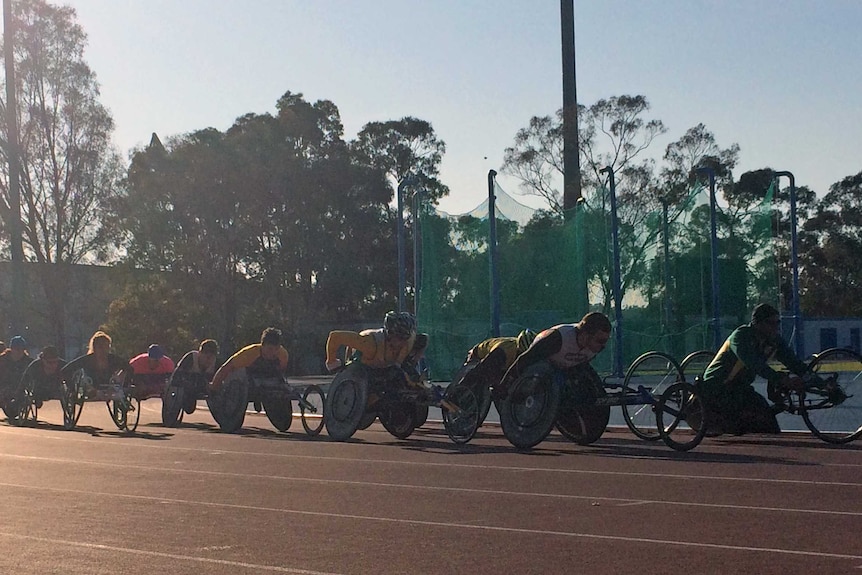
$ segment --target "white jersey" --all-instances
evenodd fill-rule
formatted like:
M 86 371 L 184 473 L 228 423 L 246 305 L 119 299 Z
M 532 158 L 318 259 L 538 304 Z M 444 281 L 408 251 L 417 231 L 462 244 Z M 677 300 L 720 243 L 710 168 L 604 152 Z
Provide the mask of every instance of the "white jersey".
M 547 358 L 551 364 L 559 369 L 567 369 L 591 361 L 596 354 L 588 349 L 583 349 L 579 347 L 577 339 L 578 330 L 575 324 L 561 324 L 549 328 L 538 334 L 533 344 L 548 336 L 555 331 L 561 332 L 562 340 L 562 344 L 559 351 Z

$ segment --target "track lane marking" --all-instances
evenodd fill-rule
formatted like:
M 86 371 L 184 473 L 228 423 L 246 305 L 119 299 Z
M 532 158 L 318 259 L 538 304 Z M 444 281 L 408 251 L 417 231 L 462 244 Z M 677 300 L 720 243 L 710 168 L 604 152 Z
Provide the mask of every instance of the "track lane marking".
M 151 471 L 162 475 L 173 472 L 185 474 L 244 479 L 256 479 L 302 483 L 337 485 L 380 488 L 498 496 L 532 497 L 539 498 L 567 500 L 584 500 L 614 502 L 620 505 L 644 505 L 648 504 L 748 511 L 757 511 L 835 516 L 862 516 L 862 512 L 815 509 L 784 508 L 774 507 L 691 502 L 672 500 L 655 500 L 583 495 L 530 492 L 431 485 L 421 485 L 304 477 L 297 477 L 205 470 L 198 470 L 170 467 L 157 467 L 105 462 L 82 462 L 66 459 L 0 454 L 0 458 L 4 457 L 14 459 L 63 464 L 84 465 L 141 471 Z M 0 482 L 0 486 L 30 488 L 31 486 L 20 484 Z M 47 487 L 33 489 L 54 489 Z M 825 482 L 817 485 L 827 485 Z
M 380 459 L 356 458 L 345 458 L 341 457 L 260 453 L 208 448 L 185 448 L 161 447 L 161 449 L 171 449 L 196 452 L 212 455 L 250 455 L 271 458 L 276 457 L 296 459 L 341 462 L 355 464 L 369 464 L 378 465 L 385 464 L 398 465 L 469 469 L 516 472 L 547 473 L 558 473 L 576 475 L 596 475 L 618 477 L 649 478 L 757 483 L 815 486 L 862 487 L 862 482 L 828 482 L 816 480 L 744 477 L 705 475 L 595 470 L 483 465 L 478 464 L 421 462 Z M 39 458 L 35 456 L 29 456 L 0 453 L 0 457 Z M 85 463 L 79 460 L 53 459 L 58 462 Z M 94 461 L 86 463 L 102 464 Z
M 109 545 L 48 538 L 0 531 L 0 537 L 12 538 L 51 544 L 52 545 L 63 545 L 91 550 L 115 552 L 169 559 L 188 561 L 207 564 L 214 564 L 253 570 L 257 572 L 264 571 L 297 575 L 338 575 L 340 574 L 301 569 L 210 558 L 168 553 Z
M 524 535 L 535 535 L 620 542 L 637 543 L 730 551 L 738 551 L 837 559 L 862 560 L 862 555 L 845 554 L 803 550 L 774 548 L 659 539 L 549 530 L 541 530 L 498 526 L 406 519 L 349 514 L 309 511 L 225 503 L 199 502 L 169 498 L 74 490 L 58 488 L 33 488 L 61 492 L 67 492 L 104 497 L 111 497 L 213 507 L 297 515 L 301 516 L 376 522 L 428 527 L 450 528 Z M 129 550 L 127 551 L 171 558 L 173 555 L 147 551 Z M 231 565 L 234 563 L 221 560 L 200 559 L 191 557 L 191 560 L 222 563 Z M 114 549 L 108 546 L 89 544 L 94 548 Z M 0 536 L 21 537 L 7 532 L 0 532 Z M 290 573 L 316 573 L 308 571 L 279 571 Z M 266 570 L 276 570 L 289 568 L 270 567 Z M 63 542 L 71 545 L 77 542 Z

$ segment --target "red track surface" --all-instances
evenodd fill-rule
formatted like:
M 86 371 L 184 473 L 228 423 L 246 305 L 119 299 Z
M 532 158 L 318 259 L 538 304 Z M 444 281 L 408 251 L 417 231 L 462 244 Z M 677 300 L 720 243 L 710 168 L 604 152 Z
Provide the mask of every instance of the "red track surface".
M 683 455 L 620 431 L 609 432 L 594 446 L 580 447 L 555 435 L 527 454 L 510 447 L 498 427 L 485 427 L 470 445 L 452 445 L 439 424 L 430 423 L 404 442 L 392 438 L 377 423 L 345 444 L 305 437 L 297 420 L 290 433 L 278 434 L 263 416 L 249 415 L 241 434 L 220 434 L 207 411 L 199 410 L 176 430 L 160 427 L 159 400 L 144 401 L 139 432 L 128 436 L 116 431 L 103 404 L 87 403 L 77 431 L 63 432 L 58 402 L 46 404 L 36 428 L 17 428 L 0 423 L 0 574 L 254 574 L 258 573 L 341 574 L 623 573 L 633 575 L 680 573 L 862 573 L 862 459 L 859 446 L 831 447 L 807 435 L 708 439 L 694 451 Z

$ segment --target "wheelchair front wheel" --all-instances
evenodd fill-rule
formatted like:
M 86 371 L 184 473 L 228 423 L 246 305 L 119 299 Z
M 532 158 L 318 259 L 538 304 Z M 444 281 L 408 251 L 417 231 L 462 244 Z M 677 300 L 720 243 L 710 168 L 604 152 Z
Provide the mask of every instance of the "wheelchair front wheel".
M 310 436 L 317 436 L 320 432 L 324 425 L 325 399 L 323 392 L 319 386 L 312 384 L 305 388 L 303 392 L 299 403 L 302 425 L 306 432 Z
M 816 355 L 809 365 L 809 370 L 826 380 L 825 385 L 807 387 L 801 401 L 800 411 L 806 425 L 816 437 L 828 443 L 843 444 L 853 441 L 862 436 L 862 356 L 852 350 L 833 348 Z
M 654 401 L 658 399 L 665 390 L 675 383 L 685 381 L 682 370 L 674 358 L 662 352 L 652 351 L 639 356 L 627 370 L 623 386 L 627 394 L 635 394 L 641 386 L 654 399 L 652 403 L 647 402 L 632 404 L 623 403 L 622 408 L 624 420 L 633 434 L 642 439 L 649 441 L 655 441 L 661 438 L 659 430 L 656 426 L 656 410 Z
M 661 438 L 665 444 L 677 451 L 688 451 L 699 445 L 706 433 L 707 427 L 706 423 L 707 418 L 702 401 L 696 392 L 696 387 L 686 382 L 678 382 L 665 390 L 661 395 L 656 406 L 656 425 Z
M 480 405 L 475 395 L 468 386 L 456 383 L 447 387 L 442 404 L 442 414 L 445 430 L 452 441 L 457 444 L 466 444 L 474 437 L 479 425 Z

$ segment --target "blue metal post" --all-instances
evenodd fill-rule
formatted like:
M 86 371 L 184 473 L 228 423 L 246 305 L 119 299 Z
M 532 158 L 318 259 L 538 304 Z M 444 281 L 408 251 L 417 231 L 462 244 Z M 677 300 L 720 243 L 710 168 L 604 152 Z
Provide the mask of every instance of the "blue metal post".
M 798 357 L 804 358 L 804 348 L 803 327 L 799 293 L 798 259 L 797 228 L 797 203 L 795 180 L 794 175 L 788 171 L 779 171 L 774 174 L 776 180 L 782 176 L 788 177 L 790 184 L 791 253 L 792 281 L 792 302 L 791 306 L 793 315 L 793 324 L 795 343 L 795 350 Z
M 714 349 L 719 349 L 722 343 L 721 337 L 720 320 L 719 287 L 718 250 L 717 225 L 717 207 L 715 185 L 715 173 L 713 169 L 708 167 L 699 167 L 696 172 L 707 174 L 709 178 L 710 198 L 710 231 L 711 253 L 712 296 L 713 312 L 713 325 Z
M 396 208 L 397 212 L 396 217 L 397 235 L 396 233 L 397 247 L 398 287 L 397 303 L 399 312 L 404 311 L 404 296 L 406 280 L 405 273 L 405 246 L 403 212 L 403 190 L 408 178 L 404 178 L 398 185 L 397 189 Z
M 414 295 L 414 300 L 413 313 L 418 319 L 419 309 L 419 289 L 421 278 L 421 260 L 420 245 L 421 223 L 421 200 L 424 190 L 417 190 L 414 195 L 413 200 L 413 250 L 414 272 L 414 283 L 413 287 Z
M 668 202 L 664 197 L 661 201 L 662 205 L 662 220 L 663 250 L 664 260 L 663 264 L 664 288 L 664 317 L 666 333 L 670 334 L 671 328 L 672 315 L 671 282 L 670 263 L 669 259 L 670 255 L 669 238 L 669 227 Z
M 613 290 L 615 313 L 615 345 L 613 363 L 613 375 L 618 378 L 623 376 L 622 360 L 623 344 L 622 334 L 623 324 L 621 305 L 621 263 L 619 242 L 617 206 L 615 187 L 615 175 L 611 166 L 600 169 L 600 173 L 607 173 L 609 182 L 611 213 L 613 258 Z
M 488 247 L 489 253 L 490 279 L 491 314 L 491 332 L 493 337 L 500 337 L 500 331 L 501 301 L 498 262 L 496 222 L 495 191 L 495 177 L 498 173 L 493 170 L 489 170 L 488 177 L 488 191 L 489 195 L 488 206 L 489 232 L 489 243 Z

